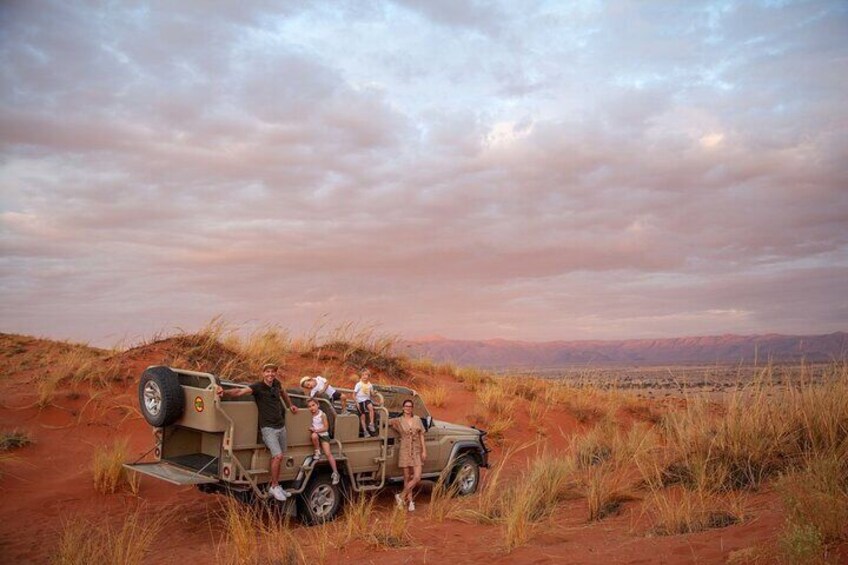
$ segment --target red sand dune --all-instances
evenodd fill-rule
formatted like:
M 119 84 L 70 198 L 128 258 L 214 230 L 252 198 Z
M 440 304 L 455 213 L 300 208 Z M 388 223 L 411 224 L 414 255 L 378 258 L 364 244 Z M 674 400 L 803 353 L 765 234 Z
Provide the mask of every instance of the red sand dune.
M 95 447 L 119 438 L 128 438 L 131 457 L 141 456 L 151 446 L 151 429 L 131 407 L 136 403 L 136 379 L 145 366 L 161 363 L 177 345 L 171 340 L 135 349 L 112 358 L 126 378 L 107 389 L 68 385 L 59 390 L 51 406 L 41 409 L 35 406 L 36 371 L 20 360 L 50 346 L 49 342 L 29 340 L 23 345 L 6 345 L 0 365 L 0 430 L 25 429 L 35 442 L 13 452 L 17 460 L 3 465 L 0 481 L 0 561 L 7 563 L 46 562 L 56 545 L 63 523 L 74 517 L 120 519 L 128 509 L 144 503 L 148 512 L 164 513 L 172 518 L 171 525 L 157 537 L 147 563 L 206 562 L 213 556 L 219 535 L 211 517 L 220 506 L 220 497 L 202 494 L 190 487 L 177 487 L 144 477 L 138 497 L 127 493 L 104 495 L 93 490 L 90 466 Z M 589 524 L 585 500 L 563 503 L 552 520 L 541 525 L 527 545 L 507 554 L 502 549 L 502 527 L 448 521 L 436 524 L 428 520 L 426 494 L 419 496 L 419 510 L 409 518 L 414 544 L 408 548 L 377 551 L 358 542 L 341 549 L 332 549 L 328 562 L 348 561 L 364 563 L 563 563 L 723 563 L 733 551 L 773 542 L 783 518 L 775 495 L 768 490 L 751 496 L 753 518 L 742 524 L 696 534 L 659 537 L 648 535 L 640 515 L 640 501 L 627 502 L 621 514 Z M 413 386 L 420 386 L 428 380 L 437 380 L 452 392 L 444 408 L 433 410 L 438 418 L 467 423 L 475 397 L 449 376 L 413 374 Z M 550 451 L 567 450 L 568 438 L 584 429 L 571 415 L 554 408 L 550 413 L 547 442 Z M 337 374 L 342 370 L 337 362 L 293 355 L 287 359 L 286 378 L 292 386 L 300 374 L 313 374 L 333 364 Z M 513 445 L 534 439 L 525 414 L 517 414 L 518 424 L 507 433 L 506 441 Z M 378 496 L 379 512 L 390 508 L 392 489 Z M 522 466 L 519 459 L 509 469 L 513 474 Z M 502 451 L 497 448 L 491 457 L 497 461 Z M 296 534 L 305 530 L 297 525 Z

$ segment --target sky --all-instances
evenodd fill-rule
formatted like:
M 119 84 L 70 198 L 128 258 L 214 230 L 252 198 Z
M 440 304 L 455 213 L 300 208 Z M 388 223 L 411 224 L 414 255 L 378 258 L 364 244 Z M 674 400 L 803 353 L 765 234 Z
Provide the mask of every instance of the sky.
M 179 329 L 194 330 L 218 314 L 241 328 L 274 323 L 296 334 L 348 322 L 409 338 L 437 335 L 453 338 L 546 340 L 653 338 L 734 333 L 825 333 L 848 329 L 848 5 L 843 1 L 668 1 L 483 2 L 470 0 L 86 2 L 0 2 L 0 330 L 107 344 Z

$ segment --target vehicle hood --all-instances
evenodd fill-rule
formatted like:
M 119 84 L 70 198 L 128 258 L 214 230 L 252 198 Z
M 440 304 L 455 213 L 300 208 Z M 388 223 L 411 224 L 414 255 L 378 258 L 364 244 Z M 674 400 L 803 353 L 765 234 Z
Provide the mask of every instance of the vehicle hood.
M 436 429 L 445 434 L 451 434 L 477 436 L 480 434 L 480 430 L 466 426 L 461 425 L 438 420 L 433 420 L 433 424 L 431 429 Z

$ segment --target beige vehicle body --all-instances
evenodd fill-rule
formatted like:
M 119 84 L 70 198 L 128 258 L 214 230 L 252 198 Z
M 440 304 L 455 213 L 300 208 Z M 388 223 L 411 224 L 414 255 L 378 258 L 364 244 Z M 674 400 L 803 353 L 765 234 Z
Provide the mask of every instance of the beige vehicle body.
M 443 475 L 462 495 L 474 492 L 479 481 L 479 468 L 488 466 L 488 449 L 484 442 L 485 433 L 477 429 L 433 420 L 422 400 L 413 390 L 405 387 L 374 385 L 383 401 L 376 407 L 377 433 L 373 436 L 362 433 L 358 413 L 341 413 L 341 406 L 324 397 L 318 398 L 323 410 L 329 415 L 332 438 L 331 450 L 337 462 L 342 479 L 340 486 L 329 482 L 329 467 L 325 457 L 313 461 L 313 448 L 310 438 L 311 413 L 304 407 L 308 396 L 292 389 L 288 391 L 293 403 L 301 409 L 297 414 L 286 413 L 288 445 L 281 467 L 280 480 L 283 487 L 298 504 L 285 503 L 289 512 L 301 514 L 308 524 L 333 519 L 350 493 L 372 491 L 402 480 L 402 471 L 398 466 L 397 434 L 387 422 L 400 414 L 403 400 L 413 399 L 415 415 L 423 419 L 428 457 L 423 466 L 423 478 L 436 479 Z M 231 494 L 243 500 L 269 500 L 267 492 L 271 456 L 258 433 L 258 411 L 252 395 L 220 399 L 215 392 L 217 384 L 225 388 L 245 387 L 243 384 L 221 381 L 212 374 L 165 367 L 151 367 L 143 374 L 139 389 L 141 411 L 154 428 L 154 445 L 142 459 L 151 453 L 154 460 L 125 464 L 130 469 L 178 485 L 194 484 L 203 491 Z M 162 425 L 162 411 L 171 409 L 170 421 Z M 168 390 L 173 384 L 171 406 L 166 406 Z M 182 406 L 179 414 L 174 414 L 173 405 Z

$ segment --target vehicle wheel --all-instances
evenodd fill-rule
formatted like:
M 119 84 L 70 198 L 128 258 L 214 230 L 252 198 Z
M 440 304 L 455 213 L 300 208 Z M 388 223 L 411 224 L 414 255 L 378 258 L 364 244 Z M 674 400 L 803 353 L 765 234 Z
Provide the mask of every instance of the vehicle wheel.
M 183 415 L 185 401 L 184 395 L 178 380 L 177 374 L 167 367 L 163 366 L 154 366 L 145 370 L 141 377 L 138 388 L 140 409 L 146 421 L 153 427 L 163 427 L 172 424 Z
M 301 520 L 308 525 L 314 525 L 330 521 L 337 517 L 343 502 L 343 497 L 340 485 L 332 485 L 330 476 L 323 474 L 312 479 L 304 491 L 299 497 Z
M 459 457 L 454 465 L 451 482 L 451 486 L 455 486 L 457 495 L 464 496 L 475 493 L 478 487 L 480 474 L 479 464 L 474 457 L 468 455 L 464 455 Z

